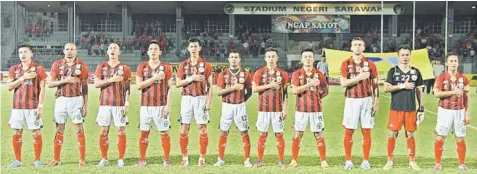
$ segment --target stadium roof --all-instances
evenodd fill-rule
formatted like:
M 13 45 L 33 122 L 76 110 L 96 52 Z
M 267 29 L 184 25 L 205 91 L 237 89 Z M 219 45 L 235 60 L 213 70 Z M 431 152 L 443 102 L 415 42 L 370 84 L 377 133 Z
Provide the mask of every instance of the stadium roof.
M 175 14 L 177 1 L 129 1 L 129 6 L 133 13 L 147 13 L 170 14 Z M 198 2 L 189 1 L 187 2 L 183 2 L 183 14 L 225 14 L 223 10 L 224 5 L 229 2 L 223 1 L 208 1 Z M 121 1 L 116 2 L 112 1 L 77 1 L 76 6 L 81 13 L 121 13 Z M 59 1 L 18 1 L 22 4 L 30 11 L 53 12 L 67 12 L 67 8 L 66 4 L 73 2 Z M 445 9 L 445 2 L 419 1 L 416 4 L 416 14 L 427 14 L 431 15 L 442 14 Z M 477 14 L 477 9 L 472 9 L 471 6 L 477 6 L 477 1 L 459 1 L 454 3 L 455 14 Z M 387 1 L 384 3 L 400 3 L 407 9 L 404 14 L 412 14 L 412 2 L 408 1 L 405 2 L 401 1 Z M 378 2 L 352 1 L 351 3 L 380 3 Z M 303 2 L 284 2 L 287 3 L 305 3 Z M 279 3 L 277 2 L 262 2 L 265 3 Z M 327 2 L 312 2 L 315 3 L 329 3 Z M 344 3 L 342 2 L 328 2 L 331 3 Z

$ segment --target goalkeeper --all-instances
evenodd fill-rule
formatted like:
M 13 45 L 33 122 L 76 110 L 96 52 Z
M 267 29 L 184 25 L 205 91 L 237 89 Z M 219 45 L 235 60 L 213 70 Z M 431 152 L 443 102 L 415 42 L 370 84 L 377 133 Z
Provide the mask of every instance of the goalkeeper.
M 410 65 L 411 49 L 408 45 L 401 45 L 398 50 L 399 65 L 393 67 L 388 71 L 386 80 L 384 83 L 384 92 L 392 94 L 388 125 L 389 132 L 387 150 L 388 148 L 388 160 L 383 169 L 388 170 L 393 167 L 393 154 L 398 133 L 404 123 L 405 130 L 405 134 L 407 141 L 407 145 L 409 160 L 409 167 L 416 171 L 421 170 L 415 162 L 415 144 L 414 133 L 417 129 L 417 127 L 424 119 L 424 108 L 422 87 L 424 87 L 421 73 L 418 69 Z M 418 102 L 418 108 L 416 112 L 416 97 Z

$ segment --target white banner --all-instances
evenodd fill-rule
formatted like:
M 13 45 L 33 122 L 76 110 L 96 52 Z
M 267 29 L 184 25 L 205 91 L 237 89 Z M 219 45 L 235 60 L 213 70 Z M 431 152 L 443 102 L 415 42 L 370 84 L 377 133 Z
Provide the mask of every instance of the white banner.
M 359 3 L 341 4 L 308 3 L 300 3 L 280 4 L 256 3 L 258 4 L 250 3 L 230 3 L 225 5 L 224 12 L 228 14 L 245 15 L 284 15 L 288 14 L 299 15 L 297 14 L 304 15 L 316 14 L 327 15 L 379 15 L 383 12 L 384 15 L 401 15 L 404 11 L 404 7 L 400 4 L 391 4 L 387 3 L 382 6 L 385 8 L 381 8 L 381 4 L 363 4 Z

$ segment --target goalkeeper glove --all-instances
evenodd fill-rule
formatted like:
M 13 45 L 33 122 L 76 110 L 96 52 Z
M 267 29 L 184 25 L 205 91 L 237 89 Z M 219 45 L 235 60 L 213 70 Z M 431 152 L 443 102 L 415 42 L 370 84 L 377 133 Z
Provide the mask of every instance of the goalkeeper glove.
M 416 124 L 419 125 L 424 121 L 425 111 L 424 106 L 420 106 L 417 111 L 417 119 Z

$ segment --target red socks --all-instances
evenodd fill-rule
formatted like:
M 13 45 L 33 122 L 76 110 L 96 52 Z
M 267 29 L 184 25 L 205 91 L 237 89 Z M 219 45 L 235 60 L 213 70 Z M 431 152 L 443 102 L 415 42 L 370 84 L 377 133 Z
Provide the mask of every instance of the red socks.
M 257 147 L 258 155 L 258 161 L 263 161 L 264 150 L 265 150 L 266 145 L 265 145 L 267 138 L 267 136 L 262 136 L 262 134 L 259 138 L 258 143 L 258 149 Z
M 181 152 L 184 158 L 185 157 L 187 156 L 187 147 L 189 142 L 188 135 L 186 134 L 180 134 L 180 144 Z
M 251 147 L 250 143 L 250 139 L 248 134 L 243 136 L 242 135 L 242 139 L 244 151 L 244 159 L 245 161 L 248 157 L 249 159 L 250 153 L 250 147 Z
M 62 149 L 63 139 L 63 135 L 58 133 L 57 133 L 55 137 L 54 148 L 54 160 L 59 161 L 60 161 L 61 147 Z
M 22 135 L 13 135 L 12 140 L 13 150 L 14 148 L 15 159 L 19 161 L 22 161 L 21 155 L 22 141 Z
M 219 157 L 222 160 L 224 160 L 225 150 L 227 143 L 227 136 L 225 136 L 221 135 L 219 139 L 218 149 Z
M 109 143 L 108 136 L 102 135 L 100 135 L 99 142 L 99 144 L 101 152 L 102 159 L 108 159 L 108 153 Z
M 353 140 L 352 142 L 352 137 L 354 130 L 352 129 L 345 129 L 344 143 L 344 147 L 345 155 L 346 160 L 350 161 L 352 158 L 351 154 L 352 150 Z
M 140 160 L 146 160 L 146 153 L 148 145 L 149 141 L 148 143 L 148 136 L 150 132 L 151 131 L 141 131 L 139 141 L 139 146 Z
M 77 138 L 78 146 L 80 154 L 80 158 L 81 160 L 85 160 L 85 149 L 86 151 L 85 142 L 85 137 L 84 132 L 80 132 L 82 133 L 77 134 Z
M 170 136 L 167 134 L 163 135 L 162 135 L 161 139 L 162 141 L 162 145 L 164 156 L 164 160 L 169 160 L 170 158 L 170 146 L 171 148 L 170 140 Z
M 284 159 L 285 143 L 285 142 L 283 138 L 283 134 L 280 134 L 276 135 L 277 146 L 278 154 L 278 159 L 279 161 L 283 161 Z
M 123 135 L 118 135 L 118 151 L 119 157 L 118 155 L 118 160 L 120 160 L 124 159 L 124 155 L 126 150 L 126 134 L 121 134 Z
M 207 152 L 208 140 L 208 134 L 206 133 L 204 134 L 200 134 L 200 157 L 205 158 L 206 152 Z
M 362 129 L 363 137 L 363 142 L 362 146 L 363 154 L 363 160 L 369 160 L 369 156 L 371 147 L 371 129 Z
M 320 160 L 322 161 L 326 160 L 326 145 L 323 137 L 318 137 L 320 138 L 316 138 L 317 148 L 319 152 L 320 156 Z
M 387 151 L 388 153 L 388 161 L 392 161 L 393 159 L 393 154 L 395 147 L 396 139 L 393 137 L 388 137 Z

